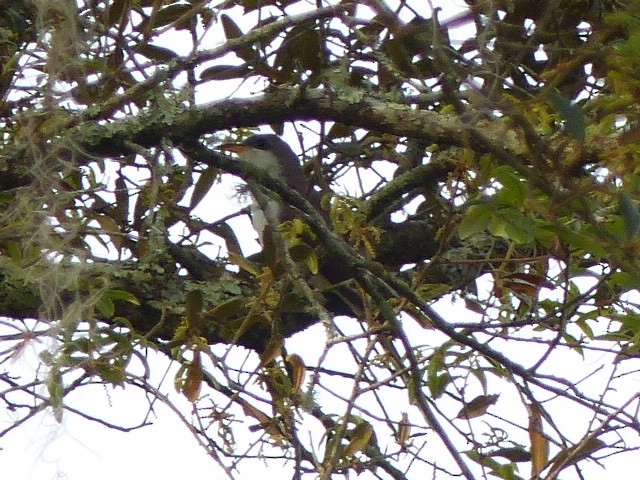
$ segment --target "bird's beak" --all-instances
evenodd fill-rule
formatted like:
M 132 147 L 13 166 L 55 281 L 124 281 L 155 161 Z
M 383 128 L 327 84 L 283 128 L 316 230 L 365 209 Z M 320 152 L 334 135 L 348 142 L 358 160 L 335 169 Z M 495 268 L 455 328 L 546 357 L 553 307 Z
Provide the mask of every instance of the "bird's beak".
M 229 143 L 227 144 L 222 144 L 219 148 L 219 150 L 240 154 L 247 152 L 250 149 L 244 145 L 235 143 Z

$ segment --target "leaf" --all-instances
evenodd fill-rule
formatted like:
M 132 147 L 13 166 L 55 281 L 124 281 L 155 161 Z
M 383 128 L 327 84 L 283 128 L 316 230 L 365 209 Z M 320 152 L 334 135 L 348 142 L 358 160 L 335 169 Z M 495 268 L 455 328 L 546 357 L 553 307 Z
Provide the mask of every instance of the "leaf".
M 208 316 L 212 317 L 218 322 L 227 320 L 242 315 L 245 310 L 246 299 L 242 297 L 234 297 L 217 305 L 208 312 Z
M 467 210 L 466 214 L 458 226 L 458 234 L 461 240 L 463 240 L 475 234 L 481 233 L 487 229 L 491 220 L 493 209 L 487 204 L 471 205 Z
M 167 48 L 149 44 L 142 44 L 136 49 L 137 53 L 141 54 L 152 60 L 163 62 L 169 62 L 179 57 L 177 53 Z
M 194 354 L 194 358 L 190 365 L 187 367 L 185 379 L 184 383 L 182 387 L 182 392 L 190 402 L 195 403 L 200 395 L 202 383 L 204 377 L 204 373 L 202 368 L 200 352 L 196 351 Z
M 226 14 L 221 14 L 220 18 L 225 36 L 229 40 L 235 39 L 243 36 L 244 34 L 238 25 Z
M 488 454 L 492 457 L 496 457 L 497 456 L 505 458 L 512 462 L 526 462 L 530 461 L 531 457 L 529 452 L 523 448 L 519 447 L 504 447 L 506 448 L 501 448 Z
M 264 367 L 272 362 L 279 356 L 282 354 L 282 350 L 284 343 L 284 338 L 280 335 L 273 335 L 269 340 L 266 346 L 264 351 L 260 355 L 260 362 L 259 367 Z
M 13 240 L 8 240 L 5 246 L 7 253 L 9 257 L 14 262 L 19 264 L 22 260 L 22 254 L 21 245 L 17 242 Z
M 13 24 L 17 29 L 20 36 L 24 35 L 28 27 L 27 22 L 23 16 L 14 9 L 10 7 L 6 9 L 4 13 L 5 13 L 10 17 Z
M 124 290 L 114 289 L 110 289 L 106 293 L 110 299 L 124 301 L 130 303 L 134 305 L 141 305 L 140 301 L 136 296 L 131 293 Z
M 408 442 L 410 438 L 411 426 L 408 419 L 408 415 L 406 412 L 402 412 L 401 420 L 398 425 L 397 442 L 404 448 L 406 447 Z
M 549 443 L 543 431 L 543 428 L 541 412 L 539 408 L 536 404 L 529 404 L 529 426 L 528 428 L 531 447 L 532 477 L 538 477 L 544 468 L 548 460 Z
M 108 8 L 108 13 L 107 24 L 111 26 L 115 25 L 119 20 L 125 16 L 125 12 L 129 13 L 130 7 L 130 0 L 114 0 Z
M 249 430 L 253 432 L 262 429 L 276 440 L 284 439 L 284 435 L 276 421 L 258 409 L 254 407 L 247 402 L 243 402 L 242 407 L 245 414 L 258 420 L 259 424 L 255 425 L 249 427 Z
M 373 427 L 367 422 L 364 421 L 356 426 L 351 433 L 350 437 L 351 439 L 349 443 L 345 448 L 344 453 L 345 456 L 351 456 L 356 453 L 365 450 L 374 435 Z
M 521 244 L 531 243 L 535 238 L 535 223 L 521 212 L 514 208 L 499 208 L 493 215 L 490 222 L 489 229 L 492 234 L 515 242 Z
M 187 293 L 186 298 L 186 317 L 188 326 L 192 328 L 196 327 L 200 325 L 202 306 L 203 308 L 203 296 L 201 290 L 192 290 Z
M 492 173 L 496 179 L 503 187 L 496 193 L 495 198 L 499 203 L 504 203 L 518 207 L 522 206 L 525 202 L 527 195 L 527 184 L 520 175 L 516 174 L 511 168 L 505 167 L 499 167 L 492 170 Z
M 512 464 L 501 464 L 491 458 L 491 454 L 480 454 L 477 449 L 464 452 L 470 459 L 490 469 L 492 474 L 493 475 L 505 480 L 522 480 L 522 478 L 515 473 L 516 466 Z
M 223 223 L 217 223 L 214 225 L 209 226 L 208 230 L 213 234 L 223 239 L 227 248 L 227 251 L 235 254 L 236 255 L 242 256 L 242 250 L 238 241 L 236 234 L 232 228 L 225 222 Z
M 290 373 L 292 388 L 293 393 L 300 393 L 301 388 L 304 382 L 306 375 L 306 367 L 303 360 L 299 355 L 295 354 L 287 355 L 286 361 L 288 365 Z
M 442 349 L 438 349 L 432 356 L 427 369 L 427 386 L 429 387 L 432 397 L 436 398 L 440 397 L 451 380 L 450 375 L 445 371 L 444 358 L 444 353 Z M 443 371 L 445 373 L 439 373 Z
M 116 201 L 111 214 L 116 223 L 125 225 L 127 221 L 129 213 L 129 196 L 125 181 L 123 177 L 119 175 L 115 180 L 115 190 L 114 192 Z
M 255 276 L 260 276 L 260 268 L 255 264 L 243 256 L 233 252 L 229 252 L 229 257 L 231 261 L 243 270 Z
M 95 302 L 95 306 L 103 317 L 110 318 L 114 315 L 115 311 L 115 306 L 113 302 L 106 293 Z
M 551 104 L 565 122 L 567 133 L 577 140 L 581 143 L 584 143 L 586 130 L 586 119 L 579 105 L 572 102 L 568 99 L 555 91 L 549 95 L 549 100 Z
M 500 279 L 501 287 L 519 293 L 532 297 L 536 297 L 541 288 L 554 289 L 554 285 L 543 276 L 530 273 L 516 272 Z
M 226 14 L 222 14 L 220 17 L 225 36 L 229 40 L 237 39 L 243 36 L 244 34 L 238 25 Z M 255 59 L 257 55 L 253 48 L 248 45 L 240 47 L 236 47 L 234 51 L 238 57 L 247 62 Z
M 572 348 L 572 349 L 578 353 L 583 357 L 584 357 L 584 352 L 581 343 L 578 339 L 566 332 L 564 332 L 562 336 L 562 337 L 565 341 L 568 347 Z
M 49 404 L 53 411 L 55 420 L 59 423 L 61 422 L 64 409 L 63 398 L 64 398 L 65 390 L 63 383 L 62 375 L 58 367 L 54 367 L 48 378 L 46 386 L 49 396 Z
M 608 253 L 602 244 L 602 241 L 594 235 L 587 231 L 575 231 L 563 226 L 553 225 L 545 225 L 540 227 L 542 229 L 554 232 L 561 240 L 565 242 L 571 247 L 584 250 L 592 254 L 596 257 L 604 257 L 608 255 Z
M 240 338 L 244 335 L 254 326 L 261 320 L 255 315 L 249 315 L 243 318 L 241 323 L 238 327 L 233 334 L 232 343 L 237 343 Z
M 491 395 L 481 395 L 475 398 L 468 403 L 465 404 L 458 414 L 456 418 L 462 418 L 471 419 L 482 415 L 487 412 L 488 407 L 496 403 L 499 396 L 500 395 L 495 394 Z
M 196 12 L 192 5 L 185 3 L 175 3 L 158 11 L 153 19 L 153 28 L 161 27 L 174 24 L 173 26 L 176 28 L 183 28 L 186 23 L 185 21 L 192 17 Z M 174 23 L 180 20 L 179 24 L 175 24 Z
M 626 236 L 629 241 L 632 238 L 637 235 L 640 228 L 640 212 L 636 203 L 627 192 L 622 192 L 618 194 L 618 208 L 626 229 Z
M 225 80 L 239 78 L 243 78 L 252 72 L 247 63 L 242 65 L 214 65 L 202 71 L 200 75 L 200 81 Z
M 117 222 L 111 216 L 105 215 L 99 215 L 94 218 L 100 225 L 105 234 L 108 235 L 115 248 L 119 250 L 122 246 L 123 238 L 120 228 Z
M 575 322 L 577 326 L 579 326 L 582 331 L 589 339 L 593 340 L 595 337 L 595 335 L 593 331 L 587 322 L 588 319 L 581 315 Z
M 194 186 L 194 189 L 190 201 L 189 208 L 192 209 L 196 207 L 200 203 L 210 190 L 213 183 L 219 176 L 219 171 L 217 168 L 209 167 L 202 172 Z
M 100 378 L 106 382 L 119 386 L 123 386 L 126 379 L 124 368 L 122 366 L 102 360 L 92 363 L 93 371 L 100 376 Z
M 552 464 L 550 468 L 550 474 L 555 474 L 554 479 L 560 471 L 569 466 L 574 465 L 580 461 L 590 456 L 597 451 L 607 446 L 605 442 L 596 437 L 591 437 L 572 446 L 563 450 L 554 457 Z

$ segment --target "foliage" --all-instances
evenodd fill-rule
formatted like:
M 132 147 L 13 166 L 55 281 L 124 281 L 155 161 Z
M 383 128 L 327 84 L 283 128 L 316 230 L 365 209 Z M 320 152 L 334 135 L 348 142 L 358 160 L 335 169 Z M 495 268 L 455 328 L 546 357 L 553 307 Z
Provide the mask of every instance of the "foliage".
M 640 4 L 637 0 L 501 1 L 468 0 L 460 12 L 429 8 L 429 2 L 347 2 L 219 1 L 0 1 L 0 129 L 0 234 L 1 402 L 20 417 L 0 433 L 6 439 L 17 426 L 47 409 L 61 422 L 69 413 L 100 421 L 67 405 L 69 393 L 96 383 L 142 390 L 155 399 L 176 406 L 176 396 L 162 393 L 150 379 L 155 351 L 179 364 L 174 386 L 195 407 L 192 418 L 180 417 L 230 478 L 237 463 L 258 456 L 281 459 L 296 475 L 326 479 L 355 472 L 395 479 L 431 477 L 568 478 L 639 448 L 638 393 L 627 389 L 640 348 L 639 280 L 640 112 L 637 105 Z M 298 219 L 273 228 L 260 254 L 245 255 L 247 241 L 233 223 L 246 212 L 216 211 L 213 197 L 227 191 L 224 173 L 257 183 L 300 211 Z M 323 201 L 301 195 L 285 182 L 226 156 L 221 147 L 266 125 L 291 139 Z M 42 368 L 15 379 L 11 362 L 33 344 Z M 293 335 L 312 327 L 317 356 Z M 338 267 L 350 273 L 342 279 L 330 276 Z

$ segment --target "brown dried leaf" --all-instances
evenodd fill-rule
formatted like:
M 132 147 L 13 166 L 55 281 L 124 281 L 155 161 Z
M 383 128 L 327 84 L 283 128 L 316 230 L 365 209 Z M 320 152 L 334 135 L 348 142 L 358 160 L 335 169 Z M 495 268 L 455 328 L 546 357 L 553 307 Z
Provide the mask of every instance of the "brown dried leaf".
M 531 404 L 529 407 L 529 434 L 531 446 L 532 477 L 537 478 L 544 468 L 547 463 L 548 459 L 549 442 L 544 434 L 543 429 L 542 417 L 540 409 L 536 404 Z
M 188 367 L 186 373 L 185 381 L 182 387 L 182 392 L 189 401 L 194 402 L 198 399 L 201 389 L 203 377 L 204 376 L 200 356 L 200 352 L 194 352 L 194 358 L 192 362 Z
M 286 359 L 288 364 L 290 368 L 291 380 L 293 393 L 299 393 L 304 382 L 306 375 L 306 367 L 303 360 L 299 355 L 295 354 L 291 354 Z

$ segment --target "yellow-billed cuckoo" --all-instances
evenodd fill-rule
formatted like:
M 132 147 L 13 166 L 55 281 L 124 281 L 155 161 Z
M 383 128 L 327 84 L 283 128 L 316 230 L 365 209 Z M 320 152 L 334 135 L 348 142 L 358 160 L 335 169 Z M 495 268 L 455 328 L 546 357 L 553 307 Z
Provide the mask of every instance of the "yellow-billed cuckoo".
M 284 179 L 288 185 L 304 197 L 329 221 L 328 214 L 320 208 L 321 194 L 312 189 L 296 155 L 285 141 L 272 134 L 258 134 L 250 137 L 241 144 L 226 149 L 237 153 L 241 159 L 263 170 L 266 174 Z M 251 211 L 252 223 L 259 236 L 261 244 L 263 244 L 264 229 L 268 225 L 276 226 L 286 221 L 300 217 L 299 211 L 286 203 L 277 195 L 262 188 L 256 179 L 246 181 L 252 197 Z M 354 290 L 347 288 L 341 288 L 332 293 L 327 300 L 336 312 L 359 315 L 361 300 Z M 320 260 L 319 268 L 323 278 L 331 284 L 338 284 L 353 278 L 349 268 L 337 259 L 326 254 Z
M 261 169 L 267 174 L 277 178 L 283 178 L 288 185 L 304 197 L 308 198 L 314 206 L 319 207 L 317 192 L 312 191 L 297 156 L 292 150 L 289 145 L 277 136 L 272 134 L 258 134 L 250 137 L 240 145 L 233 146 L 228 149 L 237 153 L 241 159 Z M 287 204 L 278 196 L 261 188 L 257 180 L 249 180 L 247 184 L 252 198 L 251 209 L 252 223 L 263 245 L 264 228 L 271 223 L 278 225 L 288 220 L 292 220 L 300 215 L 295 209 Z

